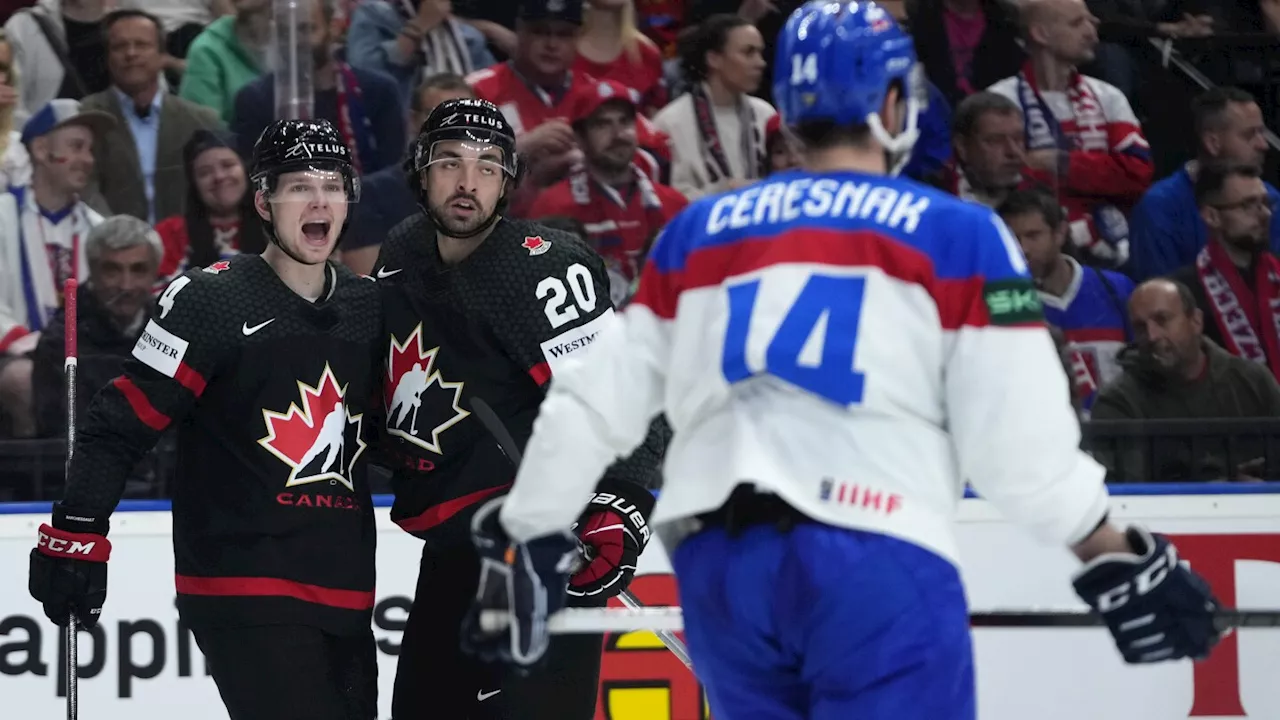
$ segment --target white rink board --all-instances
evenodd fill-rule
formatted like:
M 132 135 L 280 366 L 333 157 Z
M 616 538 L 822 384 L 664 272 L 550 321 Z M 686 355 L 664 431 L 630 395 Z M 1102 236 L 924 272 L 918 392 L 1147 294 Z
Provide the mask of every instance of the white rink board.
M 986 720 L 1178 720 L 1185 718 L 1280 718 L 1280 630 L 1252 629 L 1238 632 L 1206 663 L 1194 668 L 1189 662 L 1141 668 L 1124 666 L 1103 629 L 1014 630 L 976 630 L 980 718 Z M 99 672 L 80 681 L 81 715 L 86 720 L 167 720 L 181 713 L 182 720 L 212 720 L 226 717 L 193 640 L 177 638 L 168 512 L 119 512 L 113 519 L 109 596 L 101 625 L 105 639 Z M 1113 498 L 1113 518 L 1141 523 L 1175 537 L 1194 566 L 1211 574 L 1218 595 L 1240 607 L 1280 608 L 1280 494 L 1131 496 Z M 57 696 L 58 634 L 26 591 L 28 555 L 43 515 L 0 515 L 0 646 L 0 719 L 63 718 L 64 701 Z M 980 500 L 964 501 L 959 543 L 974 608 L 1079 607 L 1068 580 L 1077 563 L 1065 550 L 1045 547 L 1000 519 Z M 398 629 L 416 579 L 420 543 L 391 525 L 386 508 L 379 508 L 378 601 L 375 622 L 380 648 L 380 718 L 387 718 L 396 659 L 385 651 L 400 643 Z M 620 694 L 601 704 L 597 719 L 695 720 L 698 702 L 675 690 L 657 714 L 650 703 Z M 605 675 L 617 678 L 618 663 L 627 663 L 627 678 L 645 677 L 646 668 L 671 665 L 661 651 L 606 655 Z M 670 572 L 656 539 L 641 560 L 641 574 Z M 81 666 L 93 661 L 94 641 L 81 635 Z M 155 671 L 152 678 L 129 677 L 128 665 Z M 691 681 L 655 671 L 653 678 L 689 685 Z M 133 637 L 126 649 L 119 642 L 126 632 Z

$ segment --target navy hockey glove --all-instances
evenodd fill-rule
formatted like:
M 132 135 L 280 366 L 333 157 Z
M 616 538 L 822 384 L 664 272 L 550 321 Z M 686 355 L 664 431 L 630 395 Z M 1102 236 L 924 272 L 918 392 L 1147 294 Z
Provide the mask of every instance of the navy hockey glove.
M 1206 581 L 1180 562 L 1176 549 L 1166 538 L 1139 527 L 1129 527 L 1126 534 L 1137 555 L 1105 554 L 1090 561 L 1074 578 L 1074 587 L 1078 595 L 1104 618 L 1125 661 L 1132 664 L 1151 663 L 1188 657 L 1204 659 L 1222 636 L 1222 629 L 1215 623 L 1215 611 L 1220 608 Z
M 475 514 L 472 523 L 472 537 L 481 561 L 479 585 L 473 605 L 463 623 L 462 646 L 464 651 L 486 662 L 498 661 L 513 665 L 517 671 L 526 671 L 540 662 L 550 642 L 548 617 L 564 607 L 566 599 L 565 588 L 578 553 L 576 541 L 567 531 L 520 543 L 512 543 L 499 523 L 499 513 L 504 496 L 485 503 Z M 489 613 L 505 616 L 497 628 L 482 625 L 481 617 Z
M 582 561 L 569 583 L 568 594 L 577 597 L 595 596 L 612 597 L 626 589 L 634 575 L 639 557 L 650 537 L 650 530 L 645 519 L 655 504 L 651 493 L 641 489 L 635 495 L 641 496 L 639 502 L 632 502 L 620 494 L 602 491 L 594 493 L 581 518 L 574 528 L 582 545 Z
M 39 527 L 37 546 L 30 552 L 29 591 L 32 597 L 42 603 L 45 614 L 54 623 L 65 627 L 72 610 L 83 626 L 92 627 L 97 624 L 107 593 L 107 567 L 111 546 L 106 537 L 109 522 L 63 506 L 59 503 L 54 505 L 52 525 L 44 524 Z

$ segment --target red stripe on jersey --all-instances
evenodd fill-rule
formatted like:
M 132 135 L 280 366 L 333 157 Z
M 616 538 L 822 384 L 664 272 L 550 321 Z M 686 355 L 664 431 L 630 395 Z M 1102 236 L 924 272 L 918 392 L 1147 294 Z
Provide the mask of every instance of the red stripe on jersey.
M 680 291 L 723 284 L 726 278 L 756 271 L 775 265 L 797 263 L 850 267 L 873 267 L 898 280 L 923 287 L 935 300 L 943 329 L 952 330 L 964 325 L 984 326 L 989 324 L 989 314 L 983 296 L 984 277 L 936 278 L 933 261 L 926 253 L 875 232 L 834 230 L 805 227 L 792 229 L 767 238 L 740 241 L 700 248 L 689 255 L 683 272 L 661 272 L 651 262 L 646 266 L 635 301 L 647 306 L 660 317 L 673 318 Z
M 8 331 L 3 337 L 0 337 L 0 352 L 4 351 L 15 341 L 29 334 L 29 332 L 26 328 L 19 326 L 15 326 Z
M 1070 342 L 1106 342 L 1110 341 L 1123 343 L 1127 341 L 1124 330 L 1119 328 L 1081 328 L 1077 329 L 1063 329 L 1064 338 Z
M 551 378 L 551 371 L 548 363 L 544 361 L 535 366 L 529 370 L 529 374 L 539 386 L 545 385 Z
M 206 380 L 200 374 L 185 363 L 180 362 L 174 377 L 177 381 L 198 397 L 202 394 L 206 387 Z
M 176 593 L 187 595 L 235 597 L 289 597 L 316 604 L 351 610 L 368 610 L 374 606 L 375 596 L 373 591 L 357 591 L 328 588 L 279 578 L 255 577 L 192 577 L 194 576 L 175 575 Z
M 439 525 L 468 507 L 488 498 L 511 487 L 512 483 L 471 493 L 434 506 L 418 516 L 397 520 L 396 524 L 406 531 L 411 533 L 424 531 Z
M 121 376 L 114 379 L 112 383 L 122 394 L 128 402 L 136 417 L 147 426 L 157 431 L 163 431 L 171 422 L 170 418 L 157 410 L 151 403 L 142 390 L 127 377 Z

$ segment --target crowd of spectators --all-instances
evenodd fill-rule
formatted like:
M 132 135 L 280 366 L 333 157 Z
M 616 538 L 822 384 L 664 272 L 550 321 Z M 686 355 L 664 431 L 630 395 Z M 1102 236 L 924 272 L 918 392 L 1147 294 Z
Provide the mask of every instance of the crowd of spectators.
M 1236 54 L 1211 64 L 1236 74 L 1176 106 L 1151 102 L 1143 87 L 1168 87 L 1167 70 L 1142 65 L 1148 51 L 1202 53 L 1207 40 L 1280 36 L 1278 0 L 888 0 L 882 3 L 916 38 L 928 103 L 906 175 L 999 212 L 1023 249 L 1056 340 L 1089 447 L 1110 467 L 1112 481 L 1275 480 L 1272 438 L 1280 431 L 1280 228 L 1272 212 L 1279 194 L 1268 181 L 1271 56 Z M 242 252 L 260 252 L 265 242 L 245 170 L 252 145 L 277 112 L 272 0 L 0 0 L 0 484 L 0 499 L 31 496 L 13 475 L 32 472 L 17 449 L 64 434 L 61 289 L 68 277 L 79 280 L 80 402 L 116 375 L 157 295 L 180 273 Z M 365 189 L 336 258 L 359 273 L 371 273 L 381 237 L 419 209 L 400 168 L 405 152 L 431 108 L 451 97 L 481 97 L 497 104 L 512 124 L 526 172 L 507 213 L 578 232 L 607 260 L 615 303 L 629 296 L 651 243 L 665 223 L 688 202 L 794 168 L 801 152 L 770 104 L 774 38 L 797 0 L 296 0 L 299 30 L 310 50 L 314 116 L 332 121 L 350 147 Z M 1195 443 L 1182 430 L 1156 440 L 1140 431 L 1106 429 L 1169 421 L 1201 424 Z M 1185 116 L 1183 138 L 1153 148 L 1143 128 Z

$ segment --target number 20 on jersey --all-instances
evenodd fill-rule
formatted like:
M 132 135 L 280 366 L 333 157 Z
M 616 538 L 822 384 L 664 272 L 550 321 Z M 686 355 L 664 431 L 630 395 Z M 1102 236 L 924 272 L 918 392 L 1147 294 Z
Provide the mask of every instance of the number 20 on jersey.
M 781 323 L 773 330 L 773 321 L 760 315 L 763 309 L 772 305 L 767 293 L 781 291 L 763 286 L 760 278 L 728 287 L 729 311 L 722 361 L 722 372 L 730 384 L 761 374 L 770 374 L 830 401 L 845 406 L 861 404 L 864 392 L 864 375 L 854 369 L 854 358 L 866 285 L 865 277 L 813 275 L 807 278 L 798 296 L 783 312 Z M 748 348 L 765 346 L 763 357 Z M 772 337 L 758 337 L 772 329 Z

